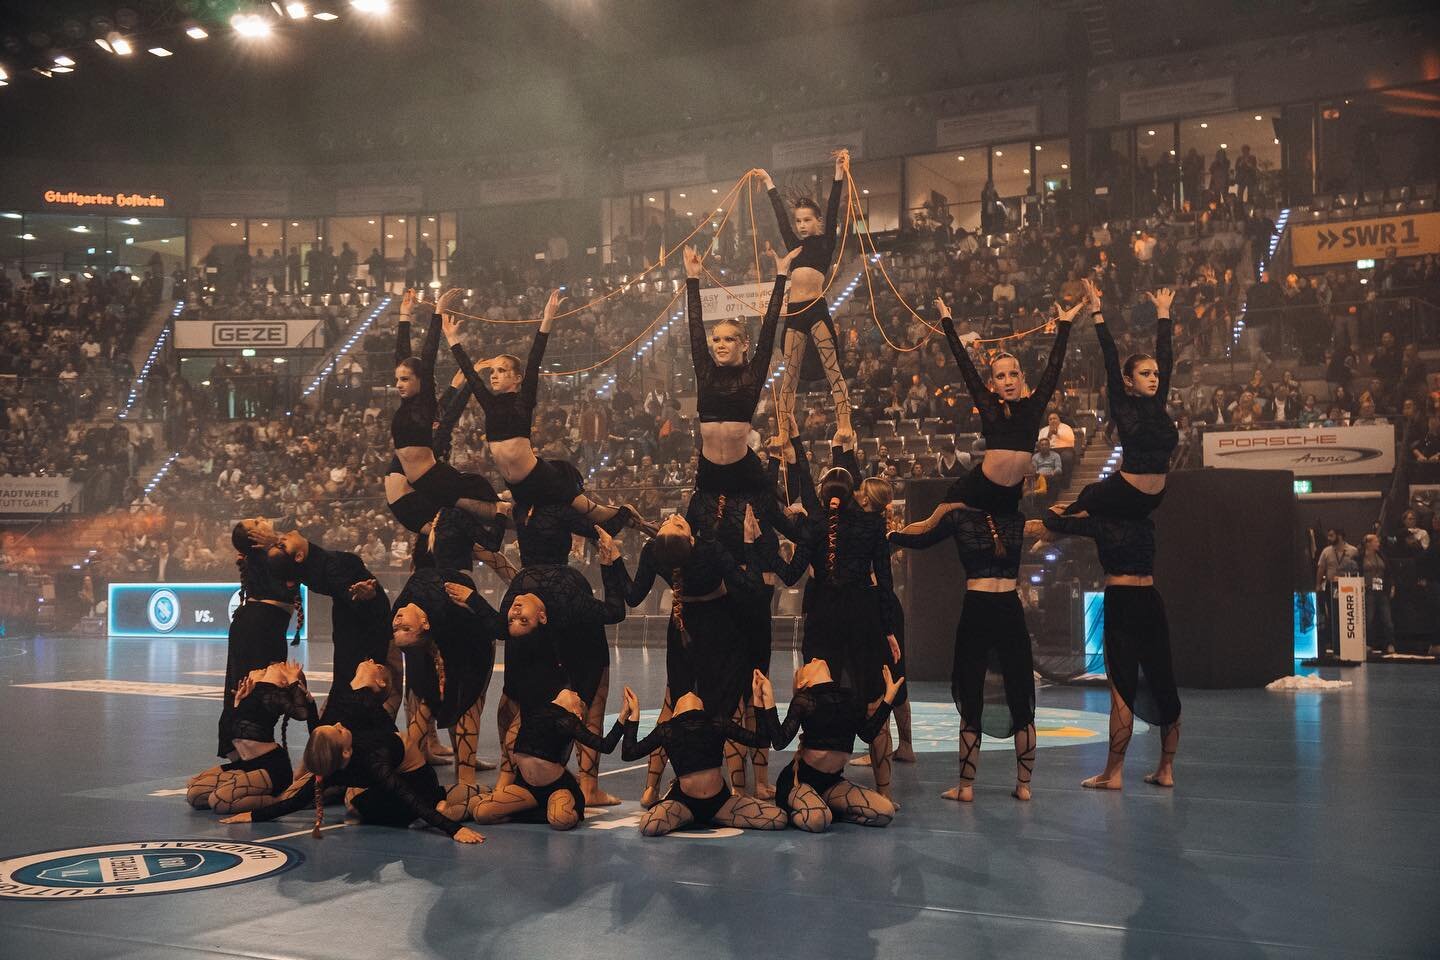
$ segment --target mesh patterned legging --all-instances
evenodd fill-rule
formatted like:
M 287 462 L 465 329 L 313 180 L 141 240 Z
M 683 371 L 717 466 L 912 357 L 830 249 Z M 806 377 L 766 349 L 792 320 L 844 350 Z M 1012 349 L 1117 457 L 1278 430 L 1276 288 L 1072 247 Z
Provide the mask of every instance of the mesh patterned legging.
M 798 434 L 795 417 L 795 408 L 798 391 L 798 386 L 807 338 L 806 334 L 794 329 L 787 329 L 783 340 L 784 362 L 776 411 L 778 428 L 782 442 Z M 840 363 L 834 338 L 827 324 L 822 320 L 817 320 L 810 328 L 808 337 L 813 340 L 822 364 L 835 407 L 838 425 L 849 430 L 851 419 L 851 408 L 847 384 Z M 820 300 L 822 312 L 824 307 Z

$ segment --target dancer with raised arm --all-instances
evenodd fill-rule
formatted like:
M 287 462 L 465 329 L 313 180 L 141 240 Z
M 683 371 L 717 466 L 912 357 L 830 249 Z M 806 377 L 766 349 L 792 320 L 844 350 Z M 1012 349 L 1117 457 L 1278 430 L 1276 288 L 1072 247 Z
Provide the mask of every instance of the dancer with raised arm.
M 1029 801 L 1036 746 L 1033 653 L 1017 585 L 1025 520 L 1020 514 L 983 511 L 944 503 L 929 519 L 889 534 L 891 545 L 919 550 L 953 538 L 967 579 L 961 616 L 956 629 L 951 681 L 952 696 L 961 714 L 959 784 L 942 795 L 948 799 L 971 802 L 983 731 L 996 738 L 1014 737 L 1016 781 L 1012 794 L 1017 800 Z M 986 672 L 998 675 L 1005 697 L 1007 710 L 985 710 Z
M 537 458 L 530 439 L 543 356 L 558 309 L 565 300 L 557 289 L 551 293 L 523 371 L 518 358 L 506 355 L 472 364 L 460 340 L 461 318 L 447 311 L 443 315 L 443 333 L 474 397 L 484 411 L 487 446 L 519 509 L 548 504 L 567 504 L 612 536 L 628 525 L 653 533 L 653 526 L 646 524 L 631 505 L 617 507 L 599 503 L 587 496 L 577 482 L 578 471 L 565 471 L 558 463 Z M 441 309 L 452 303 L 460 291 L 448 291 Z M 488 381 L 480 372 L 489 370 Z
M 1029 391 L 1017 357 L 1008 353 L 1000 353 L 991 360 L 989 382 L 982 379 L 965 345 L 955 329 L 950 309 L 941 298 L 933 301 L 940 315 L 942 327 L 963 379 L 980 414 L 982 435 L 987 445 L 982 463 L 954 484 L 944 499 L 993 513 L 1013 513 L 1018 509 L 1025 477 L 1033 471 L 1032 456 L 1046 408 L 1057 387 L 1066 352 L 1072 320 L 1084 304 L 1056 313 L 1057 332 L 1046 367 L 1033 389 Z
M 818 491 L 808 483 L 809 465 L 803 444 L 796 442 L 794 448 L 805 519 L 791 561 L 768 557 L 771 568 L 788 585 L 794 585 L 808 569 L 812 575 L 804 599 L 803 659 L 824 659 L 839 681 L 860 695 L 872 713 L 884 695 L 883 666 L 897 664 L 900 654 L 896 632 L 899 622 L 899 603 L 894 591 L 885 515 L 860 509 L 855 500 L 855 480 L 845 467 L 830 467 L 820 477 Z M 876 789 L 888 799 L 891 781 L 890 738 L 887 726 L 869 745 Z
M 824 218 L 815 199 L 801 198 L 788 210 L 769 174 L 761 168 L 751 171 L 762 178 L 773 206 L 784 247 L 789 250 L 799 247 L 801 251 L 791 264 L 792 273 L 783 343 L 784 367 L 776 413 L 780 443 L 800 433 L 794 416 L 799 380 L 826 379 L 835 405 L 839 434 L 852 434 L 850 398 L 839 352 L 839 341 L 825 296 L 828 272 L 832 269 L 841 227 L 840 205 L 850 164 L 849 150 L 841 149 L 835 153 L 834 178 Z
M 800 748 L 776 781 L 776 804 L 789 816 L 791 825 L 809 832 L 824 832 L 834 819 L 869 826 L 885 827 L 893 820 L 896 808 L 891 799 L 846 780 L 843 769 L 853 755 L 856 736 L 869 744 L 887 724 L 892 706 L 904 683 L 904 678 L 893 678 L 888 665 L 882 669 L 884 692 L 880 704 L 870 711 L 856 691 L 834 680 L 828 662 L 814 658 L 796 671 L 792 698 L 784 723 L 779 721 L 770 680 L 757 670 L 753 676 L 753 699 L 763 718 L 762 729 L 769 735 L 774 749 L 783 751 L 800 731 Z
M 621 758 L 628 762 L 664 749 L 677 776 L 664 796 L 641 816 L 640 831 L 646 837 L 662 836 L 687 827 L 719 826 L 763 830 L 784 830 L 787 816 L 774 802 L 735 794 L 722 773 L 725 743 L 732 740 L 755 748 L 768 742 L 763 734 L 747 730 L 730 719 L 731 708 L 708 709 L 702 698 L 688 688 L 675 700 L 672 714 L 660 721 L 643 740 L 637 740 L 640 709 L 635 693 L 627 686 L 624 691 L 625 724 Z
M 1133 733 L 1134 716 L 1161 728 L 1161 756 L 1155 771 L 1145 776 L 1145 782 L 1164 787 L 1174 786 L 1173 765 L 1181 730 L 1181 705 L 1174 675 L 1169 642 L 1168 622 L 1162 597 L 1154 585 L 1153 568 L 1156 549 L 1154 526 L 1148 517 L 1133 518 L 1110 514 L 1072 513 L 1057 505 L 1043 516 L 1044 527 L 1056 534 L 1093 538 L 1105 574 L 1104 611 L 1104 655 L 1111 696 L 1108 757 L 1104 771 L 1081 782 L 1083 787 L 1116 790 L 1122 789 L 1124 758 Z
M 303 772 L 280 797 L 256 809 L 225 818 L 224 823 L 264 822 L 313 806 L 314 815 L 313 837 L 320 838 L 324 820 L 323 799 L 326 787 L 343 787 L 347 809 L 363 824 L 405 829 L 418 819 L 463 844 L 482 843 L 485 837 L 443 813 L 446 807 L 445 792 L 414 740 L 404 741 L 395 731 L 394 720 L 383 706 L 388 697 L 388 669 L 373 661 L 362 662 L 348 685 L 335 685 L 327 702 L 323 724 L 314 728 L 304 754 Z

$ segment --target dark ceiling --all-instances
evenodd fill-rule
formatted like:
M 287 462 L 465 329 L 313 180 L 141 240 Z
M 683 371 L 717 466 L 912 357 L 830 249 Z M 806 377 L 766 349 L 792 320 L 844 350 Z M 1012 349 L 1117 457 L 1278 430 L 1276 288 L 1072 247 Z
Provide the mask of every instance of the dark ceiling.
M 278 20 L 275 35 L 262 42 L 240 40 L 226 26 L 232 13 L 271 6 L 235 0 L 131 0 L 123 5 L 89 0 L 0 0 L 0 63 L 11 77 L 0 93 L 0 155 L 148 161 L 325 163 L 361 159 L 390 160 L 419 152 L 458 155 L 543 146 L 585 148 L 619 136 L 751 117 L 1059 70 L 1077 56 L 1101 60 L 1186 51 L 1218 43 L 1430 9 L 1427 2 L 1360 0 L 1160 2 L 1139 0 L 793 0 L 783 3 L 659 0 L 394 0 L 386 17 L 366 17 L 344 0 L 306 3 L 310 13 L 330 6 L 341 16 L 334 22 Z M 134 39 L 137 52 L 123 59 L 101 51 L 92 40 L 115 28 Z M 51 64 L 59 52 L 77 61 L 75 72 L 44 79 L 30 69 Z M 206 40 L 188 40 L 182 29 L 196 20 L 212 32 Z M 161 59 L 144 51 L 157 44 L 175 52 Z

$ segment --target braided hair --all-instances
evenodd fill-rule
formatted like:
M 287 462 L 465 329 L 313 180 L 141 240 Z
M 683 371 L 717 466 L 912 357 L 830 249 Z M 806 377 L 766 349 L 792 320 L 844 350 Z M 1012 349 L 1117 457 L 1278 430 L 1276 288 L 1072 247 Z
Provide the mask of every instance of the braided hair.
M 322 827 L 324 820 L 323 779 L 322 775 L 316 774 L 314 778 L 314 798 L 315 818 L 311 834 L 313 839 L 322 839 Z
M 663 568 L 668 567 L 671 571 L 670 579 L 672 595 L 671 621 L 682 634 L 685 630 L 683 611 L 683 566 L 689 558 L 693 545 L 689 537 L 676 534 L 661 534 L 650 541 L 649 545 L 656 565 Z
M 984 516 L 991 536 L 994 547 L 994 555 L 997 557 L 1007 557 L 1007 552 L 1002 537 L 992 514 L 987 511 Z
M 315 815 L 312 837 L 319 839 L 324 818 L 323 805 L 324 779 L 334 774 L 343 764 L 342 751 L 335 742 L 329 728 L 317 728 L 316 733 L 309 738 L 304 754 L 304 766 L 314 774 L 314 793 Z M 322 729 L 328 730 L 322 733 Z
M 725 515 L 726 504 L 727 500 L 726 495 L 722 493 L 718 496 L 715 520 L 717 527 L 722 523 Z

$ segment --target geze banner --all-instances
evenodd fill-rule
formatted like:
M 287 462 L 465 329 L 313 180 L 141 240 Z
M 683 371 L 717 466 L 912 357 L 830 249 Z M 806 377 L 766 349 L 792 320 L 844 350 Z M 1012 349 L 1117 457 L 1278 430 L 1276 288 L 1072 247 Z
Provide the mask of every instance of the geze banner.
M 1298 476 L 1385 474 L 1395 469 L 1395 440 L 1393 427 L 1388 424 L 1326 428 L 1299 428 L 1235 431 L 1208 431 L 1203 434 L 1203 466 L 1262 470 L 1289 470 Z
M 215 321 L 191 320 L 175 322 L 175 350 L 207 350 L 278 349 L 308 347 L 323 347 L 317 332 L 320 321 L 314 318 L 294 320 Z
M 1291 227 L 1292 260 L 1297 267 L 1351 262 L 1362 259 L 1385 259 L 1391 257 L 1409 257 L 1440 253 L 1440 212 L 1316 224 L 1304 224 Z

